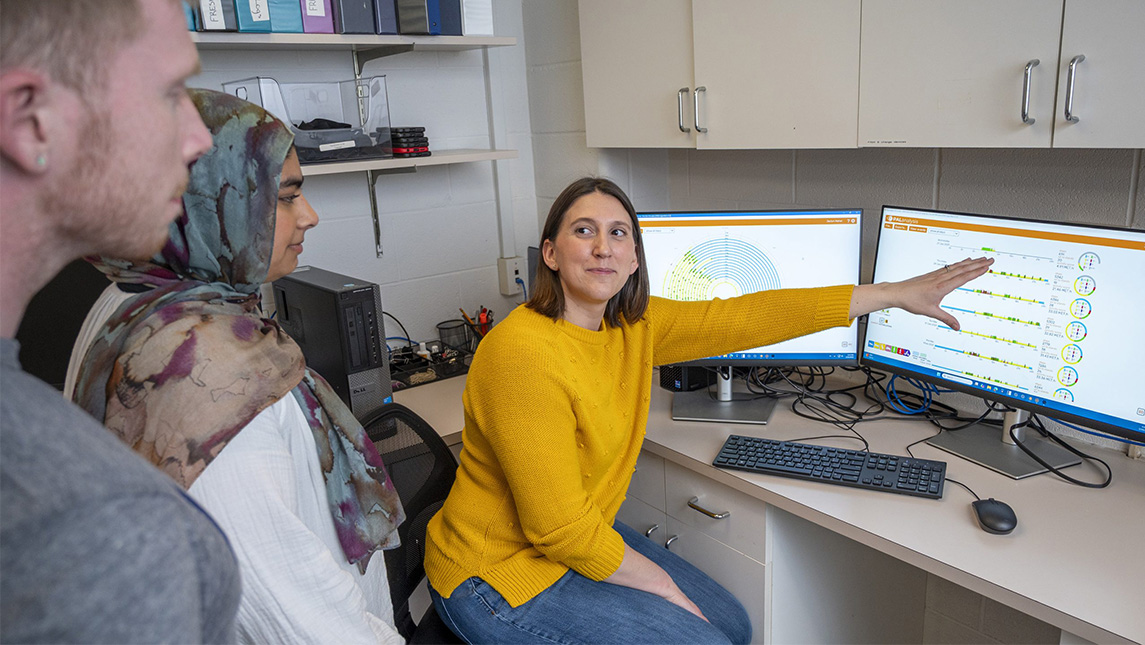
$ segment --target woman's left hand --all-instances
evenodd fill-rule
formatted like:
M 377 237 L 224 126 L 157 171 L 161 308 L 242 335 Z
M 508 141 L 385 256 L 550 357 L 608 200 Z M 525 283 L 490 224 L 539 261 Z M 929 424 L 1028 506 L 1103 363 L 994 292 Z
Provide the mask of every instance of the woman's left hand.
M 940 307 L 942 299 L 955 289 L 986 273 L 994 262 L 992 258 L 981 257 L 976 259 L 967 259 L 900 282 L 859 285 L 855 287 L 851 303 L 850 314 L 852 318 L 874 311 L 890 307 L 900 308 L 909 312 L 935 318 L 955 330 L 960 330 L 960 325 L 954 317 Z

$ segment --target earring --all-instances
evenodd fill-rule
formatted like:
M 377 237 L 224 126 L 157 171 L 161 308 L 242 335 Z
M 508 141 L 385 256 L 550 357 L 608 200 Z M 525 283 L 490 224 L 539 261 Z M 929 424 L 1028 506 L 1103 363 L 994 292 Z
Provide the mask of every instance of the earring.
M 45 168 L 47 164 L 47 160 L 45 155 L 41 154 L 36 157 L 35 162 L 36 166 L 40 168 Z

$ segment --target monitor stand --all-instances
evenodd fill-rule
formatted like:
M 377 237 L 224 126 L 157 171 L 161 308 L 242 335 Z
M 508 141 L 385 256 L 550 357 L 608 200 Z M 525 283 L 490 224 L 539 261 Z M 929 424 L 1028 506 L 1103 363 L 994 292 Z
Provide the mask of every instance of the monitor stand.
M 767 424 L 777 402 L 775 398 L 732 392 L 732 368 L 728 366 L 720 366 L 717 370 L 717 394 L 714 399 L 707 388 L 698 391 L 674 393 L 672 405 L 672 419 L 679 421 L 702 421 L 747 424 Z
M 1017 423 L 1022 423 L 1028 416 L 1028 412 L 1021 409 L 1005 413 L 1001 430 L 995 426 L 977 424 L 955 431 L 943 431 L 927 441 L 932 445 L 1014 479 L 1021 479 L 1046 472 L 1046 468 L 1031 458 L 1014 443 L 1009 434 L 1009 428 Z M 1015 433 L 1024 445 L 1046 462 L 1057 469 L 1080 464 L 1081 459 L 1050 441 L 1024 433 L 1024 427 L 1016 429 Z

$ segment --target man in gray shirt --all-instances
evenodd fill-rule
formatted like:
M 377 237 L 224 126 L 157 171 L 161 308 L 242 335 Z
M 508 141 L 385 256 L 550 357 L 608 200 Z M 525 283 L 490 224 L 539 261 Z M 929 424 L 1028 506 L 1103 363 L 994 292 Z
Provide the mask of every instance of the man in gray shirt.
M 165 242 L 168 224 L 178 216 L 189 164 L 211 146 L 211 140 L 183 86 L 198 69 L 198 55 L 186 31 L 179 0 L 0 0 L 0 373 L 0 642 L 217 642 L 233 640 L 239 589 L 238 569 L 229 543 L 213 521 L 168 478 L 130 451 L 98 423 L 19 367 L 14 335 L 30 298 L 69 261 L 87 254 L 146 259 Z

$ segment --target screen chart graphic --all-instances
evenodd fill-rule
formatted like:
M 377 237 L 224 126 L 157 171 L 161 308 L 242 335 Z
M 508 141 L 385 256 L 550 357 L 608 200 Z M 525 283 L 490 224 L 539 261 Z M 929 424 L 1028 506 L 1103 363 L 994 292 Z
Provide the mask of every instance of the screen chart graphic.
M 766 290 L 856 283 L 858 278 L 861 210 L 818 211 L 748 211 L 639 213 L 652 296 L 689 301 L 731 298 Z M 704 360 L 709 364 L 743 363 L 757 361 L 794 364 L 817 362 L 856 362 L 858 353 L 856 325 L 851 325 L 764 347 Z
M 874 276 L 875 282 L 899 280 L 971 257 L 988 256 L 996 260 L 987 274 L 953 291 L 942 305 L 960 321 L 960 332 L 937 321 L 898 310 L 884 310 L 870 314 L 863 360 L 897 366 L 952 383 L 1055 413 L 1064 413 L 1080 423 L 1095 422 L 1145 434 L 1145 391 L 1138 376 L 1145 363 L 1145 319 L 1140 281 L 1145 274 L 1145 232 L 1090 227 L 885 207 Z

